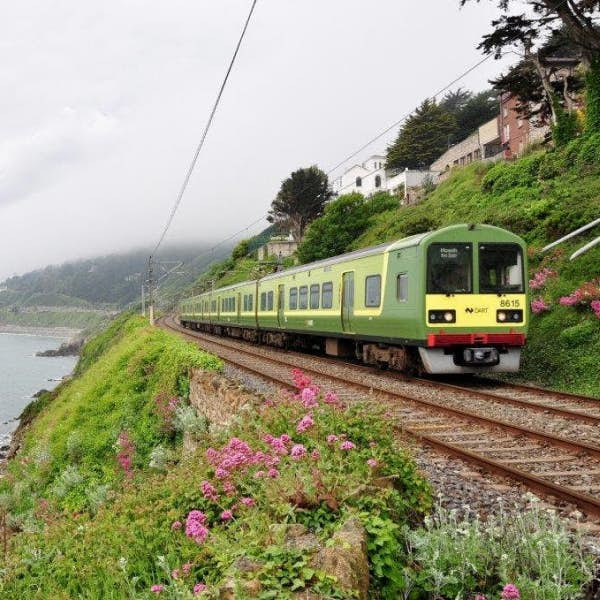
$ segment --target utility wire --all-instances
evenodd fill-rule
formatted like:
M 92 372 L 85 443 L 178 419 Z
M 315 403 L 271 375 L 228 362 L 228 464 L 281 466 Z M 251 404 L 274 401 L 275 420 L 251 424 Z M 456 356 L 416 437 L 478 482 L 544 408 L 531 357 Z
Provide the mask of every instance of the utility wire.
M 412 113 L 409 112 L 360 147 L 326 172 L 327 177 L 344 164 L 359 154 L 390 131 L 405 121 Z M 488 55 L 462 73 L 450 82 L 433 94 L 433 97 L 437 96 L 447 90 L 456 83 L 462 79 L 492 57 L 492 55 Z M 242 229 L 214 245 L 209 251 L 210 253 L 219 246 L 229 241 L 264 219 L 262 216 L 257 219 Z
M 257 0 L 253 0 L 251 7 L 227 70 L 219 90 L 208 120 L 196 150 L 192 161 L 188 169 L 175 203 L 173 206 L 166 224 L 156 245 L 152 253 L 153 255 L 157 252 L 165 237 L 171 225 L 188 185 L 191 176 L 213 120 L 240 48 L 248 27 L 257 2 Z

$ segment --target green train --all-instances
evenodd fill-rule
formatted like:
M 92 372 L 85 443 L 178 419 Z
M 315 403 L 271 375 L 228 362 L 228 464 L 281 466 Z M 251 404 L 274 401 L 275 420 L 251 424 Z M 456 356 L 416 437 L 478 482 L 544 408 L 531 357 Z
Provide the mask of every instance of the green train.
M 518 371 L 521 349 L 525 343 L 529 313 L 527 293 L 527 255 L 524 241 L 510 232 L 493 226 L 478 224 L 459 224 L 274 273 L 261 278 L 210 291 L 184 300 L 180 305 L 179 318 L 182 325 L 189 328 L 284 348 L 317 349 L 334 356 L 355 357 L 367 364 L 385 366 L 407 372 L 442 374 Z

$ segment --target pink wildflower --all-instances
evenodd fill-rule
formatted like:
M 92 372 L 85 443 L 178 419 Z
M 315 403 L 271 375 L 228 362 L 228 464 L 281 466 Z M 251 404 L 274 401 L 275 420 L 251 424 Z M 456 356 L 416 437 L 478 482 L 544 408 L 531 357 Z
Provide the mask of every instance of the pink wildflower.
M 199 545 L 204 542 L 208 536 L 209 530 L 205 525 L 207 518 L 205 514 L 198 510 L 192 510 L 188 515 L 186 521 L 186 527 L 185 531 L 187 536 L 194 539 Z
M 348 440 L 345 441 L 340 444 L 340 449 L 346 451 L 354 449 L 356 447 L 355 444 Z
M 475 600 L 487 600 L 485 596 L 482 594 L 477 594 L 475 598 Z
M 240 500 L 240 502 L 244 505 L 248 507 L 251 507 L 255 505 L 255 501 L 253 498 L 249 497 L 242 497 Z
M 549 307 L 542 298 L 538 298 L 531 301 L 531 309 L 534 314 L 538 314 L 545 311 L 549 310 Z
M 210 482 L 206 481 L 202 481 L 201 486 L 202 493 L 205 499 L 216 501 L 218 498 L 217 492 L 214 486 Z
M 287 434 L 282 434 L 279 439 L 284 443 L 286 444 L 290 442 L 291 441 L 291 437 Z
M 296 429 L 297 433 L 302 433 L 306 431 L 311 428 L 314 424 L 313 416 L 309 413 L 302 418 L 299 422 Z
M 117 441 L 117 445 L 119 449 L 117 456 L 117 460 L 127 478 L 133 478 L 133 471 L 132 469 L 133 459 L 135 452 L 135 446 L 127 431 L 122 431 L 119 435 Z
M 194 595 L 198 595 L 205 591 L 208 587 L 204 584 L 202 583 L 196 583 L 193 588 L 193 591 Z
M 268 471 L 268 477 L 272 478 L 276 478 L 279 476 L 279 472 L 278 470 L 274 468 L 270 468 Z
M 296 387 L 300 390 L 306 388 L 311 385 L 311 379 L 306 375 L 299 369 L 293 369 L 292 374 L 294 383 Z
M 227 521 L 233 519 L 233 514 L 231 510 L 224 510 L 221 514 L 220 516 L 223 521 Z
M 257 478 L 262 478 L 265 476 L 265 472 L 263 470 L 259 470 L 255 472 L 254 477 Z
M 371 458 L 366 461 L 368 466 L 371 468 L 375 468 L 378 466 L 378 462 L 376 459 L 372 458 Z
M 334 391 L 329 391 L 325 394 L 324 398 L 324 402 L 327 404 L 332 405 L 339 405 L 340 403 L 339 399 L 337 395 Z
M 174 569 L 171 574 L 171 577 L 174 579 L 178 579 L 180 575 L 180 571 L 178 569 Z
M 547 279 L 551 277 L 556 277 L 557 273 L 551 269 L 546 267 L 534 274 L 533 279 L 529 280 L 529 285 L 531 289 L 538 289 L 542 287 L 546 284 Z
M 227 496 L 231 496 L 235 495 L 237 491 L 235 486 L 234 486 L 231 482 L 227 481 L 223 483 L 223 489 Z
M 218 457 L 218 452 L 213 448 L 208 448 L 205 453 L 206 457 L 211 461 Z
M 173 530 L 178 530 L 182 528 L 182 523 L 178 520 L 177 520 L 172 523 L 171 528 Z
M 334 434 L 329 434 L 326 439 L 328 444 L 333 444 L 339 440 L 338 436 Z
M 157 594 L 161 593 L 164 589 L 164 585 L 160 584 L 156 584 L 151 586 L 150 591 Z
M 319 450 L 315 449 L 311 452 L 311 459 L 315 461 L 319 460 L 320 456 Z
M 228 471 L 221 467 L 218 467 L 215 471 L 215 476 L 220 479 L 223 479 L 228 477 L 229 475 Z
M 595 300 L 590 303 L 590 306 L 594 312 L 595 316 L 599 318 L 600 318 L 600 300 Z
M 292 447 L 290 456 L 296 460 L 299 460 L 305 456 L 307 452 L 305 447 L 301 444 L 297 444 Z
M 182 568 L 182 570 L 185 575 L 189 575 L 190 571 L 191 571 L 192 565 L 191 563 L 184 563 L 181 568 Z
M 504 586 L 501 596 L 502 600 L 520 600 L 520 593 L 518 589 L 514 584 L 511 583 Z
M 306 408 L 310 408 L 318 405 L 316 398 L 317 395 L 314 389 L 312 388 L 306 388 L 301 391 L 301 397 L 302 403 Z

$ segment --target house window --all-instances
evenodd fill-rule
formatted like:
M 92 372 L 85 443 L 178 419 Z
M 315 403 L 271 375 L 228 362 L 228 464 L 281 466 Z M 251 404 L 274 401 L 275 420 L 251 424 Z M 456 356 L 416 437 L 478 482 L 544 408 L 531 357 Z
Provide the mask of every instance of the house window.
M 377 188 L 381 187 L 381 177 L 380 175 L 376 175 L 375 178 L 375 187 Z
M 299 309 L 307 309 L 308 307 L 308 287 L 306 286 L 301 286 L 299 289 Z
M 366 277 L 365 282 L 365 307 L 376 307 L 380 306 L 381 298 L 381 275 L 374 275 Z
M 310 309 L 319 309 L 319 298 L 320 288 L 319 284 L 314 284 L 310 286 Z
M 503 134 L 505 143 L 506 141 L 507 143 L 510 139 L 510 126 L 509 124 L 505 124 L 503 130 L 504 128 Z
M 361 177 L 357 177 L 355 183 L 357 188 L 362 186 L 362 179 Z
M 327 282 L 322 284 L 322 308 L 327 309 L 332 308 L 333 302 L 333 282 Z
M 267 308 L 268 312 L 273 310 L 274 300 L 274 293 L 273 291 L 269 291 L 267 295 Z
M 298 295 L 298 291 L 296 287 L 290 289 L 289 298 L 289 307 L 292 311 L 293 310 L 297 309 Z
M 266 292 L 262 292 L 260 298 L 260 310 L 265 312 L 267 304 L 266 296 Z
M 508 117 L 508 108 L 509 107 L 505 106 L 503 108 L 503 116 L 504 118 Z

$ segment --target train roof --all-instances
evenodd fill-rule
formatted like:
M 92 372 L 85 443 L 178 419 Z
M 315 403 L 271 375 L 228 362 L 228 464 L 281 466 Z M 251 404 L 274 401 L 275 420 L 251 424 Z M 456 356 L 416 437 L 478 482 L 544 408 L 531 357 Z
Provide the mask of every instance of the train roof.
M 497 233 L 503 234 L 507 237 L 519 241 L 519 237 L 504 229 L 489 225 L 481 224 L 472 225 L 466 224 L 457 224 L 435 230 L 417 234 L 395 241 L 376 245 L 329 258 L 302 265 L 295 266 L 288 269 L 267 275 L 257 281 L 267 281 L 278 278 L 284 275 L 291 275 L 318 268 L 326 267 L 350 260 L 362 258 L 385 252 L 394 251 L 409 247 L 420 245 L 426 238 L 431 239 L 449 232 L 463 229 L 483 229 Z M 217 289 L 220 293 L 236 289 L 245 285 L 255 285 L 257 280 L 248 280 Z M 205 292 L 201 296 L 211 292 Z

